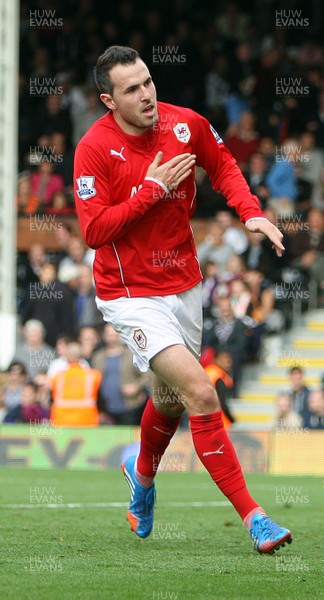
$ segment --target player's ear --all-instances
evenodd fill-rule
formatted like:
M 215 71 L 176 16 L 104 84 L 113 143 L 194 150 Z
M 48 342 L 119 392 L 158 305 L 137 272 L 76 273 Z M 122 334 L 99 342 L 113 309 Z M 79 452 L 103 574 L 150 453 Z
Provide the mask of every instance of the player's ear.
M 113 100 L 111 95 L 106 93 L 101 93 L 100 96 L 101 101 L 111 110 L 115 110 L 116 108 L 116 106 Z

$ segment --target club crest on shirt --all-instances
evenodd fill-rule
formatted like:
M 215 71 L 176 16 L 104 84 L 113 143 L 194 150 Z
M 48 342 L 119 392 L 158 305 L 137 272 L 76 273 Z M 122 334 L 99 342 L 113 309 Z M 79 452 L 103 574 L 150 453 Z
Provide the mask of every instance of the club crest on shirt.
M 222 139 L 212 125 L 210 125 L 210 129 L 216 140 L 218 144 L 223 143 L 223 141 Z
M 141 329 L 135 329 L 133 334 L 133 338 L 135 342 L 140 349 L 145 349 L 147 345 L 147 339 L 144 333 Z
M 96 195 L 97 191 L 94 187 L 95 177 L 96 176 L 82 176 L 76 179 L 76 181 L 79 189 L 76 191 L 78 195 L 81 200 L 86 200 Z
M 175 135 L 180 142 L 187 143 L 191 137 L 191 133 L 189 127 L 187 123 L 177 123 L 177 124 L 173 129 L 173 133 L 174 131 Z

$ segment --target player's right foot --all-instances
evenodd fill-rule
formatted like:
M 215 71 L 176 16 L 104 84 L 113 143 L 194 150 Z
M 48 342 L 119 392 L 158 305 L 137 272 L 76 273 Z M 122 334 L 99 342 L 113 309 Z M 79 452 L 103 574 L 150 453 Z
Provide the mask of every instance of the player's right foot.
M 267 516 L 257 513 L 253 515 L 251 522 L 250 535 L 254 543 L 254 548 L 260 553 L 264 553 L 273 554 L 275 550 L 279 550 L 280 546 L 284 546 L 286 542 L 290 544 L 292 541 L 292 533 L 287 529 L 282 527 Z
M 152 532 L 154 517 L 154 507 L 156 495 L 154 482 L 149 488 L 143 487 L 136 479 L 134 468 L 136 456 L 130 456 L 121 467 L 125 478 L 129 486 L 131 495 L 131 499 L 126 518 L 129 522 L 132 530 L 141 538 L 145 538 Z

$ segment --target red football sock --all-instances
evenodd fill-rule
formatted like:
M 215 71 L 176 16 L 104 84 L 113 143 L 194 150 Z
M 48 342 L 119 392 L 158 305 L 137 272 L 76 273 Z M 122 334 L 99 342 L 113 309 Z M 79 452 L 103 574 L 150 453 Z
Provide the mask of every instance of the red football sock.
M 151 398 L 149 398 L 143 413 L 141 420 L 141 438 L 140 451 L 137 460 L 137 472 L 145 477 L 153 479 L 157 472 L 158 466 L 167 447 L 179 424 L 181 416 L 174 418 L 159 413 L 154 406 Z
M 221 411 L 210 414 L 201 416 L 190 416 L 190 426 L 194 445 L 197 453 L 201 461 L 215 482 L 223 493 L 228 498 L 243 520 L 254 509 L 258 507 L 258 505 L 249 494 L 246 485 L 239 462 L 232 444 L 224 428 Z

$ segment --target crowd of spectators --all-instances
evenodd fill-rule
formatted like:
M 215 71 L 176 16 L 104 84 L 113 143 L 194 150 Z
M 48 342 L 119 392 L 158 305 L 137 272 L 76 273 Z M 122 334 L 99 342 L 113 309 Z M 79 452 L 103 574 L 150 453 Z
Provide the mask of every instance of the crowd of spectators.
M 3 378 L 0 390 L 0 422 L 13 423 L 36 423 L 49 422 L 55 427 L 78 426 L 90 426 L 114 424 L 127 425 L 139 425 L 142 413 L 152 391 L 149 373 L 143 374 L 133 366 L 132 354 L 108 323 L 99 329 L 92 325 L 81 326 L 77 337 L 59 333 L 53 346 L 46 343 L 46 331 L 41 321 L 37 319 L 29 319 L 23 326 L 21 339 L 18 343 L 15 354 Z
M 282 433 L 296 431 L 301 429 L 312 430 L 324 430 L 324 377 L 322 381 L 322 387 L 311 389 L 306 385 L 304 372 L 301 367 L 296 365 L 291 368 L 289 374 L 289 381 L 290 389 L 279 393 L 276 399 L 276 415 L 274 423 L 274 429 Z
M 324 11 L 319 0 L 308 5 L 300 0 L 293 2 L 221 2 L 214 5 L 194 0 L 170 2 L 157 1 L 150 9 L 145 3 L 123 0 L 115 5 L 99 5 L 91 0 L 56 2 L 54 12 L 50 2 L 40 0 L 33 3 L 32 14 L 38 16 L 39 28 L 31 17 L 29 3 L 21 1 L 19 109 L 19 163 L 23 190 L 18 192 L 18 209 L 23 214 L 29 210 L 64 210 L 74 207 L 71 196 L 73 149 L 88 127 L 106 111 L 94 86 L 92 70 L 98 56 L 111 44 L 126 44 L 135 47 L 147 63 L 157 87 L 160 100 L 190 107 L 204 114 L 216 128 L 237 160 L 252 188 L 258 195 L 263 206 L 275 206 L 281 214 L 301 210 L 303 214 L 312 206 L 323 208 L 324 86 L 324 53 L 320 30 L 319 13 Z M 289 27 L 275 26 L 280 9 L 293 9 L 309 24 L 303 28 L 292 22 Z M 203 216 L 215 213 L 215 205 L 207 191 L 207 199 L 202 191 L 199 212 Z M 53 27 L 46 17 L 52 9 Z M 61 23 L 55 27 L 55 20 Z
M 21 1 L 19 104 L 19 172 L 17 186 L 17 210 L 20 217 L 36 214 L 59 215 L 60 227 L 54 231 L 56 250 L 50 251 L 36 239 L 27 253 L 18 252 L 17 308 L 22 329 L 16 355 L 8 373 L 9 380 L 20 369 L 29 386 L 27 397 L 37 397 L 40 387 L 42 400 L 37 402 L 46 414 L 50 378 L 40 384 L 36 377 L 45 376 L 52 361 L 64 358 L 61 348 L 68 343 L 79 343 L 81 365 L 101 372 L 102 377 L 98 416 L 99 422 L 138 422 L 141 406 L 150 391 L 147 383 L 138 381 L 133 370 L 118 390 L 107 391 L 108 380 L 116 382 L 112 376 L 115 350 L 119 369 L 129 360 L 125 349 L 101 323 L 101 318 L 95 306 L 91 268 L 94 254 L 63 219 L 75 215 L 72 190 L 74 148 L 89 126 L 107 111 L 94 88 L 92 70 L 97 58 L 110 44 L 125 44 L 136 48 L 147 64 L 157 87 L 159 100 L 193 108 L 208 118 L 235 157 L 253 193 L 257 195 L 268 218 L 283 231 L 286 254 L 278 260 L 268 241 L 260 234 L 250 234 L 227 207 L 225 199 L 211 189 L 208 178 L 199 167 L 196 171 L 198 206 L 194 218 L 205 220 L 205 236 L 198 244 L 198 254 L 204 276 L 203 289 L 204 324 L 203 350 L 229 353 L 234 397 L 239 395 L 242 367 L 248 361 L 258 361 L 264 336 L 280 332 L 291 325 L 291 303 L 297 300 L 305 309 L 309 296 L 309 283 L 313 282 L 317 306 L 324 306 L 324 52 L 320 31 L 322 3 L 259 1 L 210 3 L 196 0 L 157 1 L 149 8 L 144 0 L 135 3 L 127 0 L 107 5 L 87 0 L 51 3 L 44 0 L 33 2 L 33 11 L 42 27 L 32 22 L 28 2 Z M 305 25 L 285 27 L 276 24 L 276 11 L 292 7 L 301 12 Z M 46 358 L 46 365 L 26 360 L 24 353 L 28 344 Z M 46 24 L 49 14 L 55 25 Z M 6 410 L 16 409 L 5 401 Z
M 88 326 L 81 328 L 78 338 L 60 334 L 54 347 L 45 343 L 45 328 L 39 320 L 31 319 L 23 327 L 22 337 L 6 373 L 2 374 L 0 390 L 0 423 L 49 423 L 56 427 L 91 427 L 99 425 L 138 425 L 147 400 L 154 392 L 149 373 L 142 374 L 133 364 L 131 353 L 108 323 L 99 329 Z M 310 389 L 306 384 L 303 369 L 299 366 L 294 366 L 290 369 L 286 390 L 278 393 L 275 404 L 275 418 L 271 426 L 275 431 L 284 433 L 302 430 L 324 430 L 324 374 L 321 387 Z M 225 426 L 229 426 L 235 421 L 227 401 L 235 395 L 236 355 L 232 353 L 230 344 L 207 346 L 202 353 L 201 362 L 216 388 L 221 404 Z M 229 300 L 221 299 L 221 309 L 225 316 L 229 310 Z M 188 427 L 185 414 L 181 427 Z

